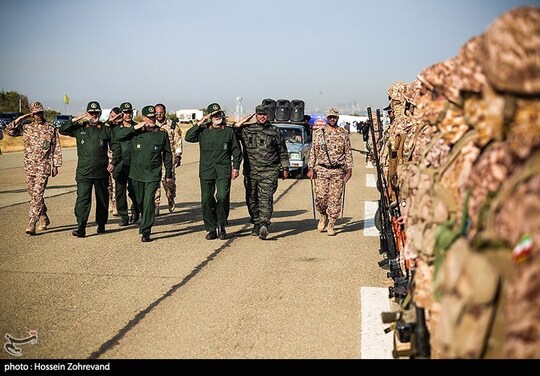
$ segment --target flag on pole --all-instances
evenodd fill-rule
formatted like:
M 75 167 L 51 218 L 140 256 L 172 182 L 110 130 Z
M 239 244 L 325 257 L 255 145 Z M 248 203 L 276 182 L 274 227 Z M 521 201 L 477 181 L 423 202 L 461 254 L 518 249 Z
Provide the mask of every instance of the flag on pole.
M 64 102 L 65 104 L 69 104 L 69 98 L 65 93 L 64 98 Z

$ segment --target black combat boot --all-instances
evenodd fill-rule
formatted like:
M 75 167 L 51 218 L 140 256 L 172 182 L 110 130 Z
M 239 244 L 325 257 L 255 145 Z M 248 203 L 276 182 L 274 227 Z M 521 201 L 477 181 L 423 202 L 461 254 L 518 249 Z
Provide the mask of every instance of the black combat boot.
M 220 225 L 219 227 L 218 225 L 218 236 L 220 240 L 225 240 L 227 235 L 226 230 L 224 225 Z
M 254 236 L 259 236 L 260 226 L 259 224 L 255 224 L 251 232 L 251 235 Z
M 207 241 L 208 240 L 212 240 L 217 239 L 217 234 L 215 230 L 213 231 L 209 231 L 206 236 Z

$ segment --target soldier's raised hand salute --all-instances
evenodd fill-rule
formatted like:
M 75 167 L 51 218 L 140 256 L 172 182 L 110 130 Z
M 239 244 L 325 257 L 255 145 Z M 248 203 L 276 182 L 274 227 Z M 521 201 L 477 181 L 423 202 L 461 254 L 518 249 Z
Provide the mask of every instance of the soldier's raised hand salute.
M 89 117 L 90 115 L 87 111 L 86 113 L 79 115 L 75 116 L 72 120 L 72 122 L 77 122 L 85 119 Z

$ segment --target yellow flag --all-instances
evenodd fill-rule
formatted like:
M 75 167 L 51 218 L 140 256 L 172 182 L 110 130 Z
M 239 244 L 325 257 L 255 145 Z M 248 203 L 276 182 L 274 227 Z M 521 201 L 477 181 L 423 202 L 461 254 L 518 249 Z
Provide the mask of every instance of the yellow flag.
M 69 98 L 65 93 L 64 98 L 64 100 L 65 104 L 69 104 Z

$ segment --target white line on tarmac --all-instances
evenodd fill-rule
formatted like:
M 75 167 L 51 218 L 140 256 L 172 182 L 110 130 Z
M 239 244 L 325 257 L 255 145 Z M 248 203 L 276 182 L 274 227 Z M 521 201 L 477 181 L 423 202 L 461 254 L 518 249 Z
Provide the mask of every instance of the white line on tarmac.
M 376 186 L 376 179 L 374 174 L 366 174 L 366 186 L 371 188 L 375 188 Z
M 381 312 L 390 311 L 390 307 L 387 288 L 369 287 L 361 287 L 360 291 L 361 307 L 361 346 L 360 359 L 392 359 L 393 339 L 393 333 L 384 333 L 385 326 L 382 322 L 381 317 Z
M 378 207 L 378 202 L 366 201 L 364 211 L 364 228 L 363 232 L 364 236 L 378 236 L 379 232 L 375 226 L 374 219 L 375 213 Z

